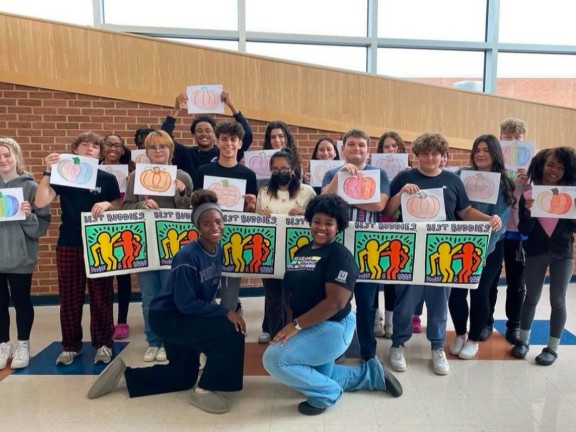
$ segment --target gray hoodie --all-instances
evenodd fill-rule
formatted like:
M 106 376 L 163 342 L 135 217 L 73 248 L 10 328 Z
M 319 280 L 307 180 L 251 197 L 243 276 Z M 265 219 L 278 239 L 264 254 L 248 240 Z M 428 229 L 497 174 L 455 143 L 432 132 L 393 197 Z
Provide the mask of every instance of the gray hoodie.
M 38 252 L 38 240 L 48 229 L 51 219 L 49 207 L 38 208 L 33 206 L 37 185 L 32 177 L 25 173 L 5 183 L 0 176 L 0 189 L 7 188 L 23 188 L 23 199 L 32 203 L 32 212 L 25 220 L 5 221 L 0 221 L 0 273 L 16 273 L 25 274 L 32 273 L 37 260 Z

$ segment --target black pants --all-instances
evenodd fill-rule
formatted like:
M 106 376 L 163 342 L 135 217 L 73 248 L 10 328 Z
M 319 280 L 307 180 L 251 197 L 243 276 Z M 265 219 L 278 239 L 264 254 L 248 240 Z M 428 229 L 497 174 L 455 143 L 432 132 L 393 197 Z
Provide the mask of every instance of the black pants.
M 163 340 L 169 362 L 168 364 L 141 368 L 127 368 L 125 372 L 126 381 L 130 397 L 135 397 L 188 390 L 194 386 L 198 377 L 199 353 L 204 352 L 207 358 L 205 367 L 198 384 L 203 389 L 213 391 L 238 391 L 242 389 L 243 383 L 244 348 L 244 335 L 236 330 L 231 322 L 225 317 L 202 317 L 185 315 L 177 312 L 166 312 L 150 311 L 149 319 L 152 330 Z
M 10 323 L 9 306 L 11 297 L 16 313 L 17 334 L 18 340 L 25 341 L 29 340 L 34 318 L 34 309 L 31 300 L 31 288 L 32 274 L 0 273 L 0 343 L 8 342 L 10 339 Z M 9 245 L 4 246 L 9 248 Z
M 482 272 L 478 287 L 477 289 L 471 290 L 452 288 L 449 300 L 449 309 L 457 335 L 465 335 L 469 316 L 470 319 L 470 329 L 468 337 L 474 341 L 478 341 L 482 330 L 485 326 L 490 314 L 490 304 L 489 297 L 491 288 L 495 279 L 498 280 L 503 256 L 503 241 L 499 241 L 496 245 L 494 251 L 487 257 L 486 264 Z M 470 309 L 467 300 L 468 292 L 470 292 Z
M 288 291 L 285 286 L 282 279 L 262 279 L 262 283 L 264 288 L 265 302 L 264 313 L 265 313 L 263 326 L 263 330 L 270 334 L 272 338 L 285 326 L 288 313 Z
M 520 313 L 526 290 L 524 272 L 525 265 L 523 261 L 517 261 L 517 254 L 518 250 L 521 245 L 521 241 L 514 239 L 504 239 L 504 262 L 506 273 L 506 280 L 507 284 L 505 309 L 507 318 L 507 328 L 516 328 L 520 326 Z M 486 324 L 493 327 L 494 319 L 494 313 L 497 300 L 498 290 L 498 278 L 496 278 L 491 287 L 490 292 L 490 315 Z
M 117 324 L 126 324 L 129 307 L 130 300 L 131 296 L 131 274 L 125 274 L 116 276 L 117 286 L 118 310 Z

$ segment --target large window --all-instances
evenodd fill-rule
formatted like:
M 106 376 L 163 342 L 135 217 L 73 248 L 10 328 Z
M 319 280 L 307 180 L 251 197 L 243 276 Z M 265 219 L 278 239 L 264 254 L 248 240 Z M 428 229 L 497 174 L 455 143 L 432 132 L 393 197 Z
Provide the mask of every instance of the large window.
M 237 0 L 181 1 L 183 0 L 104 0 L 104 21 L 109 24 L 158 27 L 215 30 L 238 30 Z
M 246 27 L 247 31 L 320 35 L 355 36 L 367 36 L 367 0 L 287 0 L 283 1 L 273 0 L 246 0 Z
M 202 46 L 210 48 L 224 49 L 234 51 L 238 51 L 238 42 L 232 41 L 211 40 L 205 39 L 200 39 L 178 38 L 161 38 L 163 39 L 181 43 L 185 43 Z
M 48 1 L 36 0 L 0 0 L 0 11 L 16 14 L 80 25 L 92 25 L 94 22 L 92 0 L 52 0 Z
M 378 8 L 378 36 L 388 38 L 418 39 L 427 40 L 476 41 L 485 41 L 485 34 L 486 0 L 380 0 Z

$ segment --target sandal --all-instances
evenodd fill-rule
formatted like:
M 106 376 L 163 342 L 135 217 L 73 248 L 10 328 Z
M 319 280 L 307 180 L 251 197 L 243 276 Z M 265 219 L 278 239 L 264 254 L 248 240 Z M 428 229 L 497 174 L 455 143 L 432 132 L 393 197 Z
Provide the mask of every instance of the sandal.
M 553 350 L 547 347 L 543 349 L 541 354 L 540 354 L 535 358 L 535 362 L 540 365 L 547 366 L 552 365 L 558 357 L 557 353 Z
M 125 339 L 129 337 L 129 325 L 127 324 L 117 324 L 115 327 L 113 337 L 114 340 L 118 340 Z

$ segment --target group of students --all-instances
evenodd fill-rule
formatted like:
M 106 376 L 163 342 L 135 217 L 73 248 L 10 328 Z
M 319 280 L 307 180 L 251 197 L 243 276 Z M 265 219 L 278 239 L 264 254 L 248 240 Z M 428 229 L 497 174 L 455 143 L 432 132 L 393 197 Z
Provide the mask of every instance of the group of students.
M 239 163 L 252 141 L 252 132 L 246 119 L 235 107 L 229 94 L 223 91 L 221 100 L 231 109 L 235 120 L 216 123 L 211 117 L 195 117 L 190 129 L 197 145 L 191 148 L 176 142 L 171 135 L 185 95 L 179 95 L 161 130 L 145 129 L 136 132 L 136 143 L 144 148 L 151 163 L 178 166 L 174 197 L 134 195 L 134 172 L 128 178 L 125 196 L 121 196 L 115 176 L 99 170 L 93 191 L 50 184 L 51 168 L 61 160 L 56 152 L 45 157 L 46 169 L 38 186 L 24 170 L 21 149 L 13 139 L 0 139 L 0 188 L 24 187 L 24 200 L 21 205 L 25 220 L 0 222 L 0 238 L 9 240 L 20 253 L 0 262 L 0 370 L 12 359 L 12 367 L 26 367 L 29 360 L 29 338 L 34 316 L 29 291 L 38 249 L 38 238 L 46 232 L 50 221 L 49 204 L 59 195 L 62 214 L 56 253 L 63 347 L 56 364 L 69 365 L 82 352 L 82 312 L 86 284 L 90 295 L 91 340 L 96 352 L 94 362 L 111 363 L 113 338 L 128 337 L 126 317 L 130 295 L 129 278 L 121 282 L 123 294 L 117 325 L 113 325 L 113 278 L 85 278 L 79 214 L 90 211 L 95 217 L 114 209 L 193 208 L 192 218 L 200 237 L 179 251 L 171 269 L 136 273 L 141 291 L 147 348 L 144 361 L 171 361 L 148 369 L 130 369 L 118 358 L 109 365 L 88 395 L 95 398 L 112 390 L 124 375 L 131 397 L 194 388 L 189 402 L 209 412 L 227 412 L 230 404 L 215 392 L 241 390 L 245 325 L 239 300 L 240 279 L 221 277 L 223 253 L 219 245 L 224 221 L 215 195 L 203 190 L 204 175 L 247 180 L 244 211 L 265 214 L 303 215 L 311 225 L 312 244 L 298 250 L 283 279 L 263 279 L 265 298 L 261 343 L 271 343 L 264 356 L 264 366 L 274 376 L 308 396 L 298 409 L 304 414 L 318 414 L 334 404 L 345 390 L 374 389 L 401 395 L 401 386 L 376 358 L 376 335 L 391 337 L 390 366 L 397 372 L 407 371 L 404 346 L 413 333 L 421 330 L 419 318 L 423 302 L 427 307 L 426 335 L 430 342 L 433 371 L 444 376 L 450 369 L 444 350 L 448 309 L 457 331 L 449 346 L 450 353 L 464 359 L 475 358 L 479 345 L 491 332 L 498 280 L 504 258 L 507 278 L 507 340 L 514 345 L 512 355 L 524 359 L 529 349 L 530 328 L 548 267 L 551 275 L 551 330 L 549 344 L 535 360 L 542 365 L 553 364 L 566 319 L 565 295 L 573 267 L 572 240 L 576 222 L 568 219 L 531 218 L 530 184 L 556 186 L 575 185 L 576 154 L 568 147 L 541 150 L 532 160 L 528 170 L 519 170 L 514 182 L 508 177 L 498 137 L 482 134 L 473 144 L 469 169 L 501 173 L 498 203 L 491 205 L 470 202 L 458 174 L 442 169 L 448 157 L 448 143 L 441 134 L 429 133 L 419 136 L 411 145 L 419 167 L 406 169 L 390 182 L 384 169 L 369 164 L 369 135 L 357 128 L 344 134 L 340 155 L 334 141 L 326 136 L 316 143 L 312 159 L 344 159 L 344 164 L 325 173 L 322 188 L 315 190 L 306 183 L 310 176 L 303 172 L 295 142 L 285 122 L 271 122 L 265 131 L 264 148 L 277 150 L 270 160 L 271 179 L 259 188 L 254 171 Z M 385 309 L 383 326 L 378 313 L 379 283 L 356 284 L 358 269 L 350 253 L 333 239 L 349 222 L 402 221 L 401 196 L 432 188 L 443 188 L 446 220 L 486 221 L 493 229 L 479 288 L 470 292 L 470 307 L 467 302 L 468 290 L 426 286 L 385 284 Z M 380 171 L 380 197 L 376 203 L 348 205 L 337 196 L 339 171 L 354 174 L 364 170 Z M 94 133 L 83 133 L 71 143 L 72 154 L 102 159 L 103 164 L 121 163 L 129 152 L 120 136 L 109 135 L 103 140 Z M 363 363 L 357 366 L 341 366 L 334 363 L 349 344 L 356 329 Z M 526 127 L 520 120 L 508 119 L 501 124 L 500 140 L 523 139 Z M 379 152 L 406 152 L 404 144 L 396 133 L 385 133 L 377 144 Z M 8 305 L 11 295 L 17 312 L 18 345 L 10 345 Z M 197 385 L 199 353 L 207 355 L 206 367 Z M 351 312 L 350 299 L 354 295 L 357 314 Z M 302 262 L 315 271 L 303 274 Z M 222 298 L 218 305 L 214 300 L 218 287 Z M 313 282 L 315 291 L 302 290 Z

